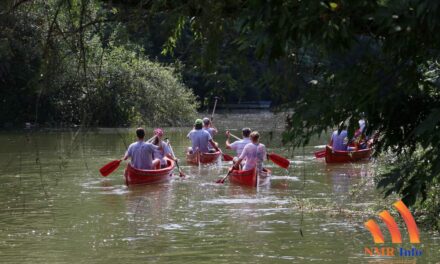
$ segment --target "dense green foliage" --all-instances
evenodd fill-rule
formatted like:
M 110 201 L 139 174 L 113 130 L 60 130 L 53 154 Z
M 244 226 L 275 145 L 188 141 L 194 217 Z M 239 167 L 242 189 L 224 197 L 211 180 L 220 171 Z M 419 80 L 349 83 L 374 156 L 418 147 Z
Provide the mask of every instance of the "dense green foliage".
M 189 121 L 194 117 L 197 105 L 193 94 L 183 83 L 177 69 L 171 65 L 167 66 L 148 60 L 140 48 L 129 42 L 122 43 L 115 40 L 124 27 L 116 23 L 105 24 L 106 17 L 112 15 L 111 11 L 104 9 L 95 1 L 26 1 L 18 6 L 12 4 L 21 2 L 11 1 L 9 7 L 5 2 L 0 22 L 0 98 L 2 99 L 0 123 L 18 124 L 29 121 L 50 124 L 75 124 L 109 126 L 148 124 L 178 125 Z

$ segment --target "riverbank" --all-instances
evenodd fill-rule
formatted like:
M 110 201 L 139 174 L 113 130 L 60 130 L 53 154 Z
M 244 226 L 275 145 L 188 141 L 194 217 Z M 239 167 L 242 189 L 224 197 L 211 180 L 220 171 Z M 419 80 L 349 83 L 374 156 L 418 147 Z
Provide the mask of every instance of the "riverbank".
M 228 129 L 235 130 L 239 130 L 243 127 L 252 127 L 256 130 L 265 131 L 282 131 L 285 127 L 285 120 L 287 116 L 286 112 L 275 113 L 269 110 L 236 110 L 232 111 L 222 110 L 217 110 L 214 116 L 214 125 L 220 129 L 224 130 Z M 22 130 L 29 131 L 66 131 L 82 129 L 93 131 L 102 131 L 102 132 L 114 130 L 124 131 L 128 129 L 131 129 L 138 126 L 127 126 L 126 124 L 120 124 L 120 126 L 110 127 L 95 126 L 91 125 L 85 126 L 79 124 L 65 123 L 48 123 L 42 124 L 36 123 L 26 122 L 19 125 L 14 125 L 11 123 L 4 123 L 2 131 L 18 131 Z M 174 131 L 187 126 L 189 128 L 193 126 L 193 121 L 188 119 L 188 122 L 179 124 L 179 126 L 171 125 L 166 122 L 157 124 L 157 126 L 166 128 Z M 206 117 L 210 118 L 212 113 L 204 111 L 196 114 L 195 117 L 201 118 Z M 154 127 L 147 123 L 139 123 L 138 127 L 142 126 L 146 128 L 152 128 Z

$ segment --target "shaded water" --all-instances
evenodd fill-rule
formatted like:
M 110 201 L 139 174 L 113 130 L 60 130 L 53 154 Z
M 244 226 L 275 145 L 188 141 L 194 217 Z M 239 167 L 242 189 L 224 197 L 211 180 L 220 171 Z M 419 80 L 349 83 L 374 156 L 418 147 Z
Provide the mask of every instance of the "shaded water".
M 404 242 L 408 240 L 404 225 L 392 206 L 393 199 L 384 201 L 375 193 L 372 175 L 378 164 L 371 162 L 353 164 L 329 165 L 313 158 L 314 146 L 323 144 L 324 140 L 317 140 L 309 147 L 294 153 L 289 153 L 280 147 L 279 123 L 269 114 L 264 114 L 243 125 L 274 130 L 263 132 L 263 141 L 271 150 L 288 156 L 292 161 L 292 169 L 286 171 L 267 164 L 273 171 L 271 184 L 258 190 L 227 184 L 221 185 L 213 182 L 225 175 L 230 164 L 225 163 L 207 167 L 186 166 L 183 153 L 189 143 L 185 138 L 188 129 L 169 129 L 166 136 L 170 138 L 187 177 L 183 179 L 176 176 L 168 183 L 146 186 L 124 186 L 123 166 L 106 178 L 100 177 L 98 169 L 104 164 L 123 155 L 127 144 L 133 140 L 133 130 L 100 129 L 95 131 L 69 132 L 31 132 L 1 133 L 0 208 L 0 263 L 139 263 L 307 263 L 401 263 L 402 258 L 371 258 L 364 255 L 364 247 L 374 247 L 370 233 L 362 226 L 366 220 L 377 217 L 377 213 L 385 209 L 389 210 L 400 224 Z M 436 263 L 440 260 L 439 237 L 421 229 L 421 244 L 415 246 L 423 251 L 423 256 L 416 259 L 409 258 L 402 259 L 423 263 Z M 217 117 L 219 129 L 234 128 L 243 123 L 242 115 L 230 115 L 228 123 L 222 116 Z M 220 136 L 216 139 L 223 145 L 225 140 Z M 389 238 L 388 232 L 384 232 L 385 239 Z M 408 242 L 403 247 L 412 248 Z

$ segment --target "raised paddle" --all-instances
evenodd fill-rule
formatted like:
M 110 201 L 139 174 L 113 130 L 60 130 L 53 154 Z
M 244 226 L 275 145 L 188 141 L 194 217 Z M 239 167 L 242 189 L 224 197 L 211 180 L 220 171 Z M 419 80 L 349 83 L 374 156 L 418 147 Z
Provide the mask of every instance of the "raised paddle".
M 326 153 L 326 150 L 322 150 L 320 151 L 314 152 L 315 158 L 324 158 Z
M 290 163 L 291 162 L 287 159 L 279 155 L 274 153 L 271 153 L 267 155 L 267 158 L 277 165 L 285 169 L 286 169 L 289 167 Z M 240 140 L 241 139 L 231 133 L 230 134 L 230 135 L 238 140 Z
M 105 177 L 112 173 L 112 172 L 118 168 L 122 160 L 115 160 L 110 162 L 105 165 L 99 170 L 102 176 Z
M 214 115 L 216 108 L 217 102 L 219 98 L 220 97 L 214 97 L 215 99 L 215 101 L 213 109 L 211 116 L 211 123 L 213 120 Z
M 223 184 L 225 181 L 229 176 L 232 172 L 233 171 L 233 167 L 231 167 L 228 172 L 228 174 L 224 177 L 216 181 L 216 183 Z
M 213 125 L 213 120 L 216 108 L 217 102 L 219 98 L 220 97 L 215 97 L 214 96 L 215 100 L 214 104 L 213 109 L 210 120 L 211 120 L 211 124 Z M 222 156 L 224 161 L 232 161 L 233 159 L 234 158 L 230 155 L 226 154 L 222 152 Z
M 99 170 L 102 176 L 105 177 L 112 173 L 114 171 L 118 168 L 122 160 L 122 159 L 118 160 L 114 160 L 106 164 Z M 154 136 L 148 140 L 146 141 L 148 142 L 152 141 L 156 136 Z
M 166 139 L 165 139 L 167 143 L 170 148 L 171 153 L 176 163 L 177 167 L 179 171 L 179 176 L 181 177 L 185 177 L 185 175 L 182 170 L 181 170 L 179 165 L 178 162 L 178 161 L 175 155 L 172 147 L 167 137 Z
M 231 133 L 229 133 L 231 136 L 238 140 L 240 140 L 242 139 L 236 136 Z
M 152 137 L 145 142 L 150 143 L 156 138 L 156 135 Z

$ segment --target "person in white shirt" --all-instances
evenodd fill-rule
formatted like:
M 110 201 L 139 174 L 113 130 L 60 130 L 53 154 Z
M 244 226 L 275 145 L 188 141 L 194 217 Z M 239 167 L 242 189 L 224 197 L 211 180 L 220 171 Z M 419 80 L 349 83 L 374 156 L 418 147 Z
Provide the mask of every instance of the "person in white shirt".
M 144 128 L 139 128 L 136 130 L 136 134 L 139 141 L 133 143 L 129 146 L 127 151 L 123 159 L 124 160 L 131 159 L 131 164 L 134 168 L 139 169 L 149 170 L 151 169 L 160 167 L 160 159 L 153 159 L 153 155 L 154 151 L 163 149 L 150 143 L 144 142 L 145 132 Z
M 190 139 L 192 143 L 192 147 L 188 149 L 188 153 L 193 153 L 197 151 L 199 151 L 202 153 L 206 153 L 210 152 L 209 147 L 210 144 L 216 151 L 219 151 L 219 149 L 212 139 L 212 138 L 209 132 L 203 129 L 203 122 L 200 118 L 195 121 L 194 129 L 189 132 L 187 136 Z
M 154 131 L 155 137 L 153 141 L 153 144 L 157 146 L 161 146 L 163 150 L 155 150 L 153 155 L 155 159 L 159 159 L 160 161 L 161 167 L 166 167 L 167 163 L 165 157 L 170 158 L 168 159 L 174 160 L 173 156 L 172 155 L 171 150 L 168 144 L 162 140 L 162 138 L 164 134 L 163 130 L 160 128 L 156 128 Z
M 259 132 L 255 131 L 250 134 L 250 138 L 252 142 L 247 144 L 244 148 L 239 158 L 235 164 L 233 168 L 239 170 L 239 164 L 245 159 L 245 165 L 243 166 L 243 170 L 250 170 L 256 168 L 259 173 L 263 167 L 263 162 L 266 158 L 266 150 L 265 145 L 258 142 L 260 137 Z
M 252 132 L 250 128 L 243 128 L 242 131 L 242 139 L 240 140 L 238 140 L 232 143 L 230 143 L 230 132 L 228 131 L 226 131 L 226 138 L 227 136 L 226 143 L 226 149 L 231 149 L 235 151 L 236 153 L 236 157 L 239 157 L 241 154 L 245 146 L 249 143 L 251 143 L 251 141 L 249 137 L 251 133 Z

